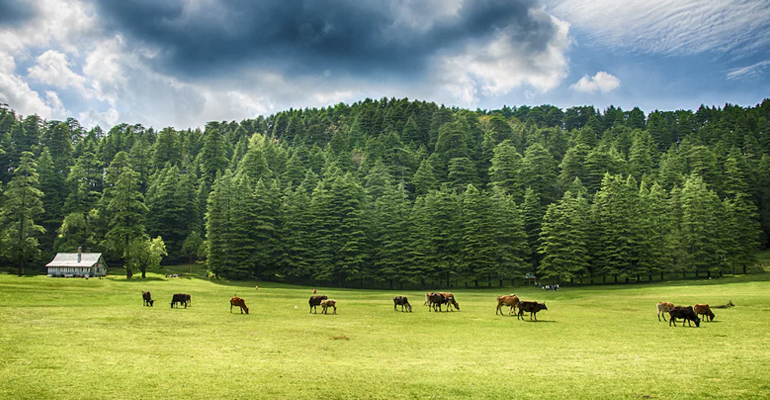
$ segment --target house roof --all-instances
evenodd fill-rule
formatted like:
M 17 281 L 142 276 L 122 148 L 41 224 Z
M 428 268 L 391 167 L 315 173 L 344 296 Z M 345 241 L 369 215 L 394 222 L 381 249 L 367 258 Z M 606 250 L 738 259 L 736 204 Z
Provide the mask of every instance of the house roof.
M 78 253 L 57 253 L 54 259 L 45 266 L 48 267 L 91 267 L 99 261 L 103 253 L 82 253 L 81 261 L 78 263 Z

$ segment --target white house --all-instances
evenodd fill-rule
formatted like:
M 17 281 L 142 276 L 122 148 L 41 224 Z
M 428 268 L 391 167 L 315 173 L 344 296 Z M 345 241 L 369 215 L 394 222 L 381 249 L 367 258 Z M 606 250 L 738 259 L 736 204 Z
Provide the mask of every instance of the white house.
M 57 253 L 54 259 L 46 265 L 47 271 L 47 275 L 50 277 L 97 276 L 106 276 L 107 272 L 107 266 L 102 257 L 102 253 L 82 253 L 79 248 L 77 253 Z

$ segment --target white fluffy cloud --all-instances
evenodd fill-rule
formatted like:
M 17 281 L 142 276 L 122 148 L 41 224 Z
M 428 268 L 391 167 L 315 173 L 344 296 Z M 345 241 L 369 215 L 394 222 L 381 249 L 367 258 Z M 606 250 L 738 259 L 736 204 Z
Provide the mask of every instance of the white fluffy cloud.
M 604 71 L 598 71 L 592 78 L 587 75 L 584 76 L 577 82 L 569 87 L 576 91 L 590 93 L 600 92 L 605 93 L 615 90 L 620 86 L 620 80 L 616 77 Z
M 70 69 L 71 63 L 67 60 L 67 56 L 60 52 L 53 50 L 49 50 L 37 57 L 35 65 L 28 70 L 29 77 L 43 83 L 60 88 L 73 88 L 82 94 L 88 96 L 85 86 L 87 80 L 82 76 L 77 74 Z

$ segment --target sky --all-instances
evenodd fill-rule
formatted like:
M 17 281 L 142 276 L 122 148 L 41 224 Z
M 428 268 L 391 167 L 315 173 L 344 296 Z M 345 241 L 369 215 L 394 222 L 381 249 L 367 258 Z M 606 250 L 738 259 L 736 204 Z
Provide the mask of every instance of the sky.
M 591 104 L 602 110 L 612 105 L 628 109 L 638 106 L 647 113 L 656 110 L 697 109 L 701 104 L 719 106 L 729 103 L 752 107 L 770 95 L 770 5 L 767 0 L 627 0 L 388 0 L 23 0 L 0 0 L 0 100 L 21 115 L 37 114 L 46 119 L 76 118 L 86 128 L 98 125 L 106 130 L 118 123 L 140 124 L 158 129 L 169 126 L 181 129 L 201 127 L 208 121 L 238 121 L 293 108 L 321 107 L 371 98 L 407 98 L 472 109 L 496 109 L 507 106 L 551 104 L 563 108 Z

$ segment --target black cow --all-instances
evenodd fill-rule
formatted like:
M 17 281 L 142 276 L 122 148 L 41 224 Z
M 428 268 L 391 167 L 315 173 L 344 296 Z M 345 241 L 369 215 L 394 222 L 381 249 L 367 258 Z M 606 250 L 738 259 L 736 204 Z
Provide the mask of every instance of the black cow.
M 319 295 L 321 296 L 311 296 L 309 300 L 310 309 L 310 313 L 312 313 L 315 309 L 317 314 L 317 306 L 319 306 L 320 305 L 322 300 L 324 300 L 328 299 L 328 297 L 324 295 Z
M 522 301 L 517 304 L 519 310 L 517 315 L 517 319 L 523 319 L 523 312 L 530 312 L 530 319 L 531 321 L 534 314 L 534 320 L 537 321 L 536 313 L 542 310 L 547 310 L 545 303 L 539 303 L 532 301 Z
M 412 308 L 409 302 L 408 301 L 407 297 L 403 296 L 397 296 L 393 298 L 394 304 L 394 311 L 397 311 L 397 305 L 401 305 L 401 309 L 402 313 L 404 310 L 405 305 L 410 313 L 411 311 L 412 313 Z
M 669 311 L 670 320 L 669 318 L 669 327 L 673 323 L 674 327 L 676 324 L 675 319 L 679 318 L 688 321 L 688 326 L 692 327 L 690 321 L 695 322 L 696 327 L 699 327 L 700 323 L 700 318 L 696 315 L 694 310 L 692 306 L 677 306 Z M 684 320 L 681 325 L 684 326 Z
M 429 311 L 436 311 L 441 312 L 441 306 L 447 303 L 446 295 L 439 293 L 434 292 L 429 294 L 428 295 L 429 307 Z
M 142 295 L 144 304 L 142 305 L 152 307 L 154 303 L 154 301 L 151 297 L 151 293 L 148 291 L 142 291 Z
M 173 295 L 171 303 L 171 305 L 172 309 L 176 304 L 177 309 L 179 305 L 179 304 L 183 304 L 186 309 L 188 305 L 191 305 L 191 295 L 187 294 L 178 293 Z

